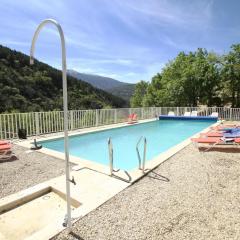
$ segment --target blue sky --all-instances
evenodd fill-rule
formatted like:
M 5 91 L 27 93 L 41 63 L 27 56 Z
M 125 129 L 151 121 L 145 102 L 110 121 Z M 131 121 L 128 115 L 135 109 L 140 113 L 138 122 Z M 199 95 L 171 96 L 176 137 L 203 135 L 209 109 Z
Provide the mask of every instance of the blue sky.
M 0 44 L 10 47 L 28 54 L 33 34 L 39 23 L 46 18 L 54 18 L 61 24 L 65 34 L 67 51 L 67 63 L 68 69 L 74 69 L 80 72 L 109 76 L 125 82 L 136 82 L 140 80 L 150 80 L 153 75 L 161 70 L 164 65 L 181 51 L 189 51 L 202 47 L 221 54 L 228 51 L 231 44 L 240 42 L 240 1 L 236 0 L 136 0 L 48 0 L 1 0 L 0 11 Z M 36 48 L 36 57 L 40 60 L 61 69 L 60 41 L 56 30 L 50 26 L 41 31 Z

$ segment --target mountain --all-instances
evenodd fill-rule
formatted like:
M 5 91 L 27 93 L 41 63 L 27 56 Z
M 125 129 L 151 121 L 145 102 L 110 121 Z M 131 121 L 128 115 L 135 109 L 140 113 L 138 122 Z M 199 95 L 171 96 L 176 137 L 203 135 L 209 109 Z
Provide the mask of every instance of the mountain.
M 29 56 L 19 52 L 0 45 L 0 112 L 10 112 L 17 111 L 15 112 L 43 111 L 62 110 L 62 72 L 46 64 L 36 60 L 34 65 L 30 66 L 29 63 Z M 68 99 L 69 109 L 82 109 L 112 107 L 123 107 L 127 106 L 127 102 L 122 99 L 95 87 L 83 81 L 80 81 L 74 77 L 68 76 Z
M 74 70 L 68 70 L 68 75 L 69 75 L 78 79 L 89 83 L 93 86 L 108 92 L 112 94 L 122 98 L 128 101 L 134 92 L 135 84 L 133 84 L 122 82 L 112 78 L 96 75 L 90 74 L 80 73 Z
M 112 78 L 106 77 L 101 76 L 97 75 L 90 74 L 80 73 L 74 70 L 68 70 L 68 73 L 69 75 L 78 79 L 89 83 L 95 87 L 99 88 L 100 89 L 106 90 L 120 86 L 124 84 L 126 84 Z
M 106 91 L 125 100 L 128 102 L 129 102 L 129 101 L 132 96 L 134 92 L 136 84 L 135 86 L 135 84 L 131 84 L 125 83 L 125 84 L 115 87 L 112 88 L 108 90 L 104 90 Z

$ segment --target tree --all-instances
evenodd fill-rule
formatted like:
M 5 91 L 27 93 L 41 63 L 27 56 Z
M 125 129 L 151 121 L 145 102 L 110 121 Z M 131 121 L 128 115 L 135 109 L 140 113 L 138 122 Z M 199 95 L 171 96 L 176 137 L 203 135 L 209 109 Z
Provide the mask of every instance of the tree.
M 230 102 L 232 107 L 240 107 L 240 44 L 236 44 L 231 46 L 231 51 L 223 57 L 222 64 L 223 65 L 221 73 L 222 81 L 222 89 L 221 93 L 223 98 L 223 102 L 228 105 Z
M 142 107 L 143 105 L 143 100 L 144 96 L 146 93 L 148 85 L 148 83 L 144 81 L 140 81 L 140 82 L 136 84 L 134 93 L 131 99 L 130 98 L 130 103 L 131 107 Z
M 0 100 L 1 104 L 0 108 L 0 112 L 6 112 L 19 111 L 23 112 L 34 111 L 41 111 L 62 110 L 62 72 L 53 68 L 46 64 L 36 61 L 33 66 L 29 66 L 29 56 L 23 54 L 0 45 Z M 69 109 L 80 109 L 110 107 L 124 107 L 128 104 L 126 101 L 120 98 L 96 88 L 85 82 L 76 79 L 70 76 L 68 76 Z
M 158 73 L 152 79 L 151 84 L 148 85 L 146 93 L 144 96 L 143 101 L 143 105 L 146 106 L 163 106 L 164 104 L 165 99 L 164 98 L 165 94 L 162 80 L 162 76 Z
M 220 82 L 218 58 L 216 54 L 207 52 L 206 50 L 200 48 L 195 52 L 191 52 L 187 54 L 181 51 L 176 58 L 168 63 L 163 69 L 161 73 L 153 77 L 151 82 L 148 87 L 143 101 L 145 106 L 196 106 L 199 104 L 204 104 L 211 106 L 215 104 L 219 105 L 221 102 L 216 94 L 220 87 Z

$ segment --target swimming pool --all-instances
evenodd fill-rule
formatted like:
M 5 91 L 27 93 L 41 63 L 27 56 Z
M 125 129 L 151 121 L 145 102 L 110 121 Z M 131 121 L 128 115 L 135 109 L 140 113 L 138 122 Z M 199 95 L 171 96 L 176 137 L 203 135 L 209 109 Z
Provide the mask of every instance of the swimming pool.
M 136 145 L 140 137 L 143 136 L 147 138 L 147 148 L 146 161 L 150 160 L 177 144 L 197 133 L 215 123 L 215 121 L 206 121 L 186 120 L 188 121 L 180 120 L 157 120 L 151 122 L 105 130 L 72 136 L 69 137 L 69 150 L 71 155 L 106 165 L 109 166 L 108 146 L 107 142 L 109 137 L 111 137 L 113 146 L 114 156 L 114 167 L 129 170 L 136 168 L 138 165 L 138 159 L 136 151 Z M 43 141 L 41 143 L 43 147 L 60 152 L 64 152 L 64 138 L 58 138 L 58 139 Z M 139 147 L 140 153 L 142 153 L 143 145 L 142 143 Z

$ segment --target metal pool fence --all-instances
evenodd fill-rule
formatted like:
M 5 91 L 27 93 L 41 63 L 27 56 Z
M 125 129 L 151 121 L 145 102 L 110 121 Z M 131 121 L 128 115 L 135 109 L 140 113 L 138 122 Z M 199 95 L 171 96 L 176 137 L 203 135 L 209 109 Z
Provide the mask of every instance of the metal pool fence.
M 69 130 L 75 130 L 83 128 L 94 127 L 111 124 L 121 123 L 126 122 L 129 114 L 136 113 L 139 120 L 155 118 L 157 116 L 161 114 L 168 114 L 169 111 L 173 111 L 177 116 L 181 116 L 186 112 L 197 111 L 199 116 L 207 116 L 214 112 L 218 112 L 220 118 L 226 120 L 240 120 L 240 108 L 212 107 L 147 107 L 143 108 L 130 108 L 108 109 L 82 110 L 72 110 L 68 112 L 69 122 Z M 26 129 L 27 136 L 32 136 L 64 131 L 63 130 L 63 111 L 53 111 L 49 112 L 40 112 L 18 113 L 0 114 L 0 139 L 9 139 L 18 138 L 18 129 Z

